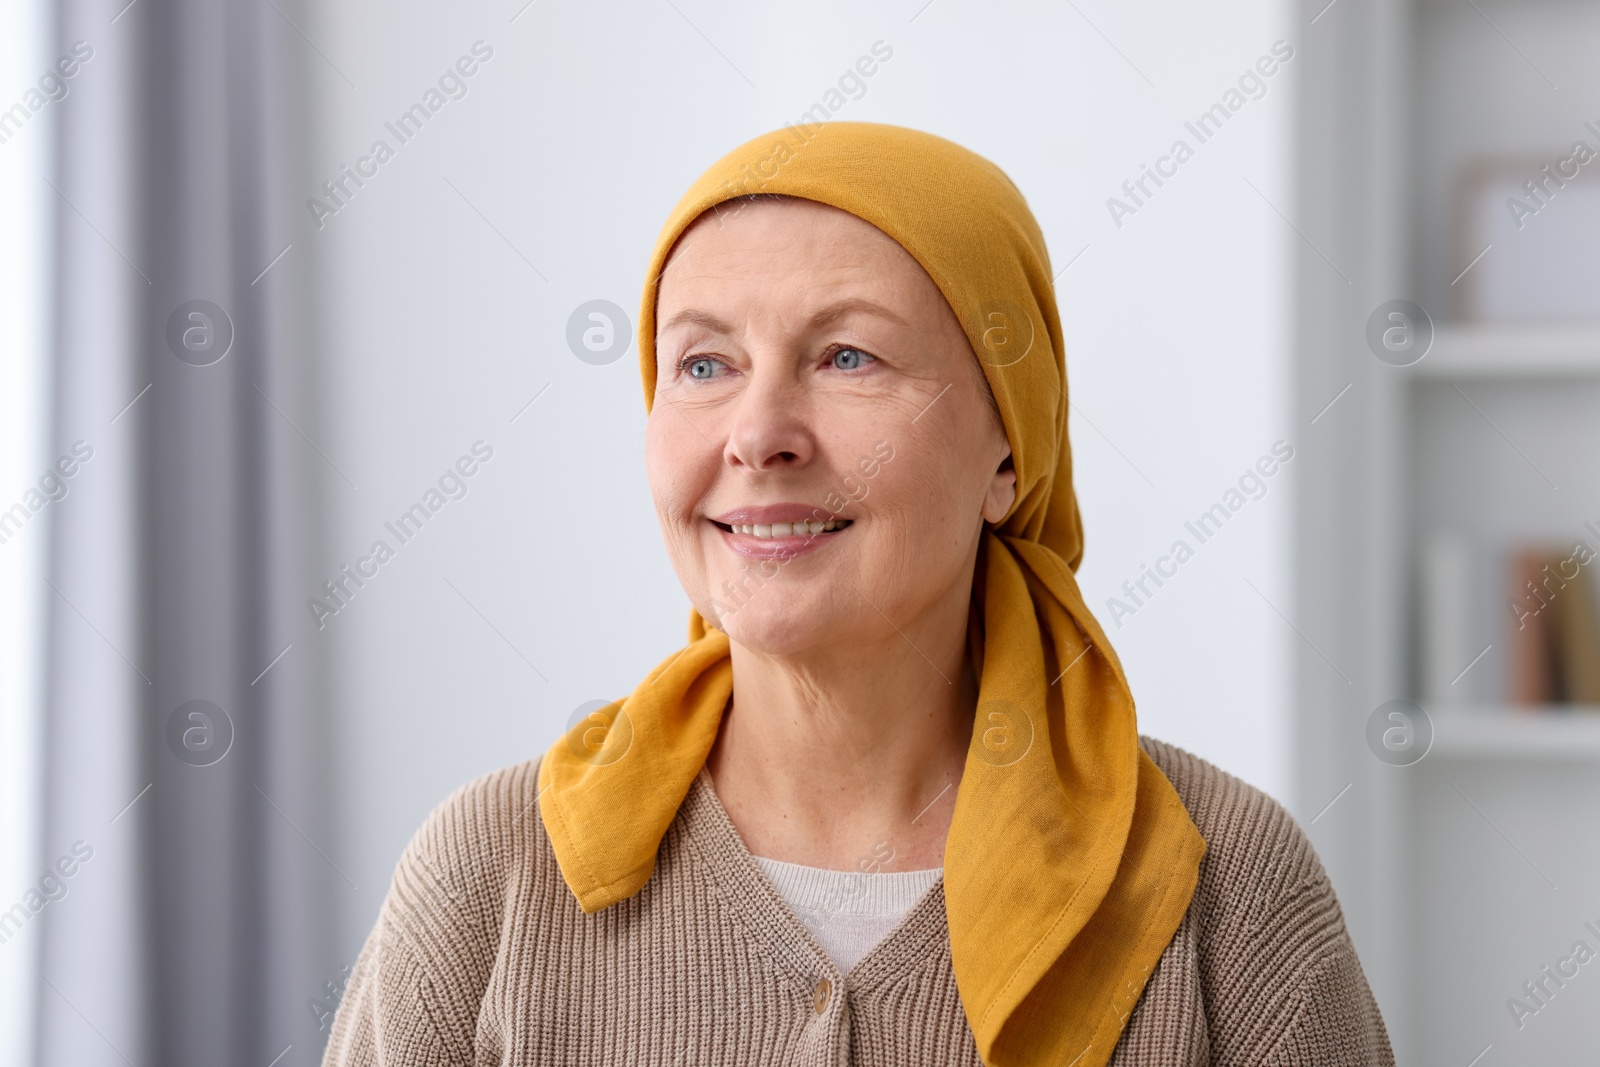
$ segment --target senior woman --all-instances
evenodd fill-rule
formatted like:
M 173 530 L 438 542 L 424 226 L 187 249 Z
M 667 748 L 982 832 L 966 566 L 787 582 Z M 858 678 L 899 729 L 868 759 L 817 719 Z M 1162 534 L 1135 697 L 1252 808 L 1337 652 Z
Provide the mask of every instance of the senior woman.
M 1327 878 L 1304 835 L 1274 801 L 1189 754 L 1137 735 L 1132 698 L 1117 657 L 1073 580 L 1083 541 L 1071 479 L 1063 346 L 1044 240 L 1018 189 L 991 163 L 939 137 L 886 125 L 835 123 L 772 133 L 732 151 L 691 187 L 667 221 L 651 263 L 639 321 L 649 482 L 670 558 L 693 607 L 689 641 L 622 701 L 575 728 L 542 757 L 466 785 L 434 812 L 409 845 L 348 987 L 326 1055 L 326 1064 L 618 1064 L 1375 1065 L 1393 1063 L 1387 1038 Z

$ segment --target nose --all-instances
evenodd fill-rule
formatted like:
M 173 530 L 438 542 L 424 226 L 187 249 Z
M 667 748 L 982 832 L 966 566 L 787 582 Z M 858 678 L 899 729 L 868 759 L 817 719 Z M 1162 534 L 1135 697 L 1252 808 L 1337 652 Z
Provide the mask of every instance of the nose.
M 755 359 L 748 384 L 739 397 L 724 448 L 724 460 L 731 466 L 753 472 L 797 469 L 811 462 L 815 453 L 815 438 L 808 421 L 810 408 L 801 385 L 776 367 Z

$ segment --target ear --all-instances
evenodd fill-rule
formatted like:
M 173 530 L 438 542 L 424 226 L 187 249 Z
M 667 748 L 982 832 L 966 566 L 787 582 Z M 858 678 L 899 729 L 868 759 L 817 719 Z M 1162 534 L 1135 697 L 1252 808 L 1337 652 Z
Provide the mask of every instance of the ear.
M 987 489 L 981 511 L 983 519 L 992 524 L 999 524 L 1009 512 L 1016 498 L 1016 483 L 1017 479 L 1010 450 L 1008 447 L 1005 456 L 992 479 Z

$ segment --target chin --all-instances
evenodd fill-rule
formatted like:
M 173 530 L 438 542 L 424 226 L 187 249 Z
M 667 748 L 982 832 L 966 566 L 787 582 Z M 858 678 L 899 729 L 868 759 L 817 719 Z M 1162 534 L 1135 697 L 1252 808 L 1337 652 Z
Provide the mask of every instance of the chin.
M 741 611 L 722 617 L 720 627 L 732 641 L 749 650 L 769 656 L 780 657 L 798 653 L 819 644 L 822 627 L 800 623 L 792 617 L 786 619 L 781 612 L 758 612 L 749 607 Z
M 843 629 L 854 620 L 840 617 L 833 597 L 795 596 L 797 590 L 767 588 L 737 607 L 722 602 L 727 609 L 715 623 L 732 640 L 748 650 L 771 656 L 793 655 L 840 637 Z M 701 614 L 711 618 L 703 608 Z

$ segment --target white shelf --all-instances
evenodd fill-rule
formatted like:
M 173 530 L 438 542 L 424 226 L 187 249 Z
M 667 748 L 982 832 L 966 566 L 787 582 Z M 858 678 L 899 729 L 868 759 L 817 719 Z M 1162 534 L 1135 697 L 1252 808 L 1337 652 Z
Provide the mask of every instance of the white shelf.
M 1438 328 L 1430 352 L 1410 369 L 1419 378 L 1550 376 L 1600 375 L 1600 325 L 1531 325 L 1455 326 Z
M 1600 760 L 1600 708 L 1564 705 L 1546 708 L 1510 708 L 1434 711 L 1430 713 L 1436 736 L 1427 758 L 1465 759 L 1554 760 Z

